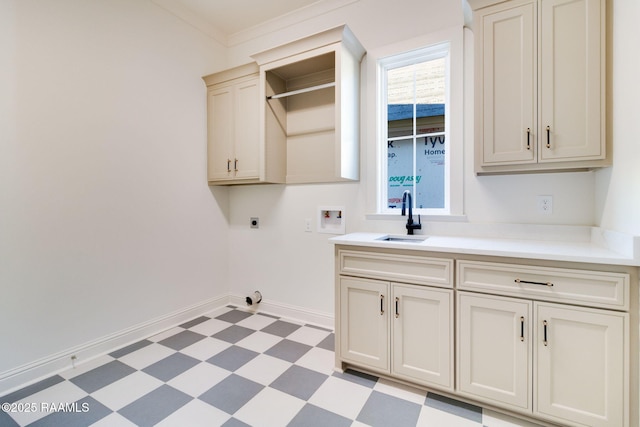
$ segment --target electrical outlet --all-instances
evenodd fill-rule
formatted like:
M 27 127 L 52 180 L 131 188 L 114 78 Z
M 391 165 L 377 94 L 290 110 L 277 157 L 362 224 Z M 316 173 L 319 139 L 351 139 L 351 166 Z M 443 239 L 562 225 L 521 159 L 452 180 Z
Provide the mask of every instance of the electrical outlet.
M 539 213 L 547 215 L 551 215 L 553 212 L 553 197 L 550 195 L 540 195 L 542 196 L 538 196 L 538 200 L 537 207 Z
M 305 232 L 312 232 L 312 227 L 311 223 L 312 219 L 310 218 L 306 218 L 305 221 Z
M 258 229 L 259 227 L 259 218 L 257 217 L 251 217 L 250 220 L 250 228 Z

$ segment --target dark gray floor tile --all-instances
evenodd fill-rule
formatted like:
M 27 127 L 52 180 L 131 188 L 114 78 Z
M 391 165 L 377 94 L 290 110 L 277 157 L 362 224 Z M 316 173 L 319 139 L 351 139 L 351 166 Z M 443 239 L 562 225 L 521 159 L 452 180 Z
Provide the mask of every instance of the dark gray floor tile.
M 373 427 L 385 427 L 389 426 L 400 427 L 412 427 L 416 426 L 420 413 L 421 405 L 416 404 L 399 398 L 375 391 L 373 391 L 356 419 L 356 420 Z
M 16 402 L 26 397 L 46 389 L 52 386 L 64 381 L 64 379 L 60 376 L 56 375 L 40 381 L 31 385 L 25 387 L 14 392 L 4 396 L 0 399 L 0 403 L 11 403 Z
M 253 315 L 251 313 L 239 310 L 232 310 L 228 312 L 223 314 L 216 317 L 216 319 L 222 320 L 231 323 L 236 323 L 249 317 Z
M 175 350 L 179 351 L 205 338 L 206 336 L 187 330 L 185 330 L 158 342 L 158 343 Z
M 141 370 L 142 371 L 163 381 L 166 382 L 179 375 L 198 364 L 199 360 L 181 353 L 175 353 Z
M 342 373 L 338 372 L 334 372 L 333 375 L 338 378 L 358 384 L 366 387 L 373 388 L 378 381 L 378 377 L 371 375 L 348 369 Z
M 194 326 L 204 322 L 208 320 L 210 320 L 210 318 L 206 316 L 201 316 L 199 317 L 194 319 L 190 321 L 184 323 L 180 325 L 179 326 L 183 328 L 188 329 Z
M 253 427 L 235 418 L 231 418 L 225 422 L 221 427 Z
M 152 344 L 151 341 L 145 339 L 132 344 L 128 346 L 115 351 L 109 354 L 110 356 L 115 358 L 119 358 Z
M 334 427 L 350 427 L 353 421 L 349 419 L 337 414 L 323 409 L 307 403 L 290 422 L 286 427 L 325 427 L 329 426 Z
M 50 414 L 30 424 L 29 427 L 83 427 L 88 426 L 98 421 L 112 413 L 111 410 L 90 396 L 85 397 L 85 398 L 66 406 L 64 410 L 60 410 L 54 411 Z
M 295 365 L 294 364 L 269 385 L 270 387 L 307 401 L 325 381 L 329 376 Z
M 304 344 L 284 339 L 266 351 L 265 354 L 294 363 L 301 357 L 309 351 L 312 347 Z
M 201 395 L 199 399 L 229 414 L 233 414 L 262 390 L 265 386 L 234 374 L 231 375 Z
M 19 427 L 19 424 L 6 412 L 2 410 L 0 410 L 0 426 L 5 427 Z
M 114 361 L 107 363 L 85 373 L 70 379 L 69 381 L 81 388 L 88 393 L 92 393 L 135 372 L 135 369 L 115 359 Z
M 235 325 L 233 325 L 211 336 L 213 337 L 233 344 L 245 338 L 256 331 L 251 329 Z
M 260 331 L 282 337 L 286 337 L 301 327 L 302 326 L 288 322 L 286 322 L 281 320 L 277 320 L 264 328 Z
M 259 353 L 237 346 L 231 346 L 207 360 L 207 362 L 233 372 L 241 367 L 254 358 L 259 355 Z
M 425 400 L 425 405 L 439 410 L 453 414 L 457 416 L 465 418 L 475 422 L 482 423 L 482 408 L 466 403 L 432 393 L 428 393 Z
M 117 412 L 140 427 L 153 426 L 180 408 L 193 399 L 193 398 L 184 393 L 165 384 L 121 409 Z
M 315 346 L 326 350 L 332 351 L 335 351 L 335 335 L 332 333 L 329 335 L 318 344 Z

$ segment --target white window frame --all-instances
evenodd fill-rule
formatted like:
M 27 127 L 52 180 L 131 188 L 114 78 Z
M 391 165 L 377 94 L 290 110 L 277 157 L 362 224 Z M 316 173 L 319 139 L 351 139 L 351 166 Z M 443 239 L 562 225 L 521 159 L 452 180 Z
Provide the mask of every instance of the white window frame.
M 400 210 L 388 208 L 388 201 L 385 197 L 387 190 L 387 122 L 385 69 L 392 63 L 394 67 L 401 64 L 401 60 L 412 61 L 421 56 L 428 58 L 429 52 L 447 46 L 449 51 L 447 64 L 448 74 L 446 83 L 447 93 L 445 116 L 445 129 L 449 147 L 446 152 L 445 185 L 445 207 L 441 209 L 415 209 L 414 213 L 426 216 L 433 220 L 465 220 L 463 209 L 463 192 L 464 160 L 463 81 L 464 69 L 463 56 L 463 27 L 457 27 L 443 30 L 420 37 L 380 48 L 368 53 L 369 69 L 369 88 L 374 91 L 375 109 L 368 116 L 375 123 L 376 163 L 376 178 L 375 195 L 371 195 L 369 206 L 376 212 L 366 216 L 370 219 L 400 218 Z
M 443 58 L 445 62 L 445 129 L 444 134 L 445 140 L 450 145 L 450 90 L 449 76 L 450 72 L 450 42 L 445 42 L 415 50 L 379 59 L 379 89 L 381 105 L 379 109 L 381 129 L 384 140 L 380 144 L 382 151 L 382 159 L 388 159 L 388 114 L 387 93 L 388 85 L 387 76 L 389 70 L 410 65 Z M 414 212 L 418 214 L 429 215 L 450 215 L 450 149 L 445 149 L 444 189 L 444 208 L 414 208 L 417 201 L 415 189 L 417 184 L 413 182 L 412 200 Z M 379 208 L 380 213 L 396 213 L 397 209 L 388 208 L 388 161 L 381 161 L 380 165 Z M 413 139 L 413 153 L 414 151 L 412 176 L 416 177 L 416 156 L 417 140 L 423 137 L 416 134 L 416 119 L 415 98 L 413 115 L 414 127 L 412 134 L 397 139 Z

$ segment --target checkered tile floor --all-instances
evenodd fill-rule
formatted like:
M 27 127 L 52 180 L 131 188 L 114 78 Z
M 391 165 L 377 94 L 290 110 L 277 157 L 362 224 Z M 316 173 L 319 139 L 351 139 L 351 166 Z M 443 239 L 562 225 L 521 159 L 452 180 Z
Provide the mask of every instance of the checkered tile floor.
M 0 427 L 25 426 L 109 426 L 288 426 L 321 427 L 362 426 L 505 427 L 531 425 L 470 405 L 374 377 L 350 371 L 343 373 L 334 372 L 333 332 L 324 329 L 262 314 L 254 314 L 232 307 L 226 307 L 172 329 L 0 398 L 0 403 L 9 403 L 8 411 L 0 411 Z

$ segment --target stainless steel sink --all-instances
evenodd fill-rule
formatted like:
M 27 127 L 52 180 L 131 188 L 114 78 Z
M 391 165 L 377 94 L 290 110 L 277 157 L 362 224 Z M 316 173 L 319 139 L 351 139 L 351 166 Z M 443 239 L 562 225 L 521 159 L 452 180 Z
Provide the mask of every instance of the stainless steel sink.
M 411 235 L 387 235 L 376 239 L 376 240 L 381 241 L 395 242 L 410 243 L 421 243 L 425 241 L 429 236 Z

